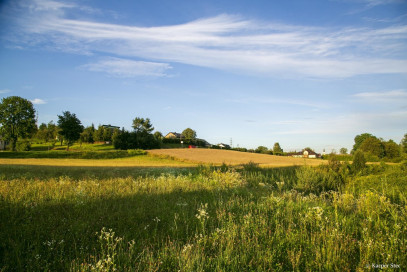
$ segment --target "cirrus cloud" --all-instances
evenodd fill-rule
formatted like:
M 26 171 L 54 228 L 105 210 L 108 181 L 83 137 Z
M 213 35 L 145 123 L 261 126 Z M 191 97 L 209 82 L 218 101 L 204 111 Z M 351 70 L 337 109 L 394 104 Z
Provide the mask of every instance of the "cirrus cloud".
M 81 10 L 81 6 L 49 0 L 43 1 L 37 0 L 31 2 L 29 13 L 26 6 L 20 6 L 20 15 L 17 20 L 17 37 L 14 41 L 25 45 L 38 46 L 82 54 L 112 54 L 121 58 L 140 58 L 151 61 L 155 69 L 162 69 L 158 74 L 170 68 L 169 63 L 179 63 L 240 73 L 270 76 L 325 78 L 342 78 L 370 74 L 407 74 L 407 61 L 405 53 L 407 49 L 407 25 L 393 25 L 373 29 L 364 27 L 330 28 L 282 24 L 261 21 L 225 14 L 174 25 L 148 27 L 117 24 L 72 18 L 66 15 L 66 11 Z M 98 67 L 129 65 L 136 71 L 134 75 L 120 72 L 111 72 L 116 76 L 133 76 L 137 74 L 138 66 L 153 66 L 140 63 L 110 60 L 88 65 L 88 69 L 104 70 Z
M 112 76 L 117 77 L 123 77 L 127 78 L 144 76 L 153 77 L 162 77 L 167 76 L 166 71 L 172 68 L 169 64 L 165 63 L 161 63 L 140 61 L 136 61 L 125 59 L 109 57 L 94 63 L 90 63 L 80 67 L 87 69 L 91 71 L 100 72 L 104 72 Z

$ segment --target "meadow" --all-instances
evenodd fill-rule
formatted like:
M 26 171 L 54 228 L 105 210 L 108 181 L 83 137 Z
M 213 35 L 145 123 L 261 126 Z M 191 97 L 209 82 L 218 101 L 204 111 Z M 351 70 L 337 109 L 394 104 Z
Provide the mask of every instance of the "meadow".
M 333 164 L 316 166 L 262 167 L 253 162 L 233 166 L 225 164 L 215 166 L 207 164 L 197 165 L 189 162 L 156 156 L 140 155 L 128 158 L 101 159 L 2 159 L 0 166 L 0 271 L 304 271 L 359 271 L 374 270 L 376 265 L 384 265 L 403 271 L 407 266 L 407 200 L 407 165 L 369 165 L 361 171 L 354 171 L 349 164 Z M 16 163 L 20 160 L 50 160 L 49 164 Z M 129 161 L 133 159 L 141 163 L 124 166 L 115 165 L 114 161 Z M 59 165 L 54 161 L 66 161 L 65 165 Z

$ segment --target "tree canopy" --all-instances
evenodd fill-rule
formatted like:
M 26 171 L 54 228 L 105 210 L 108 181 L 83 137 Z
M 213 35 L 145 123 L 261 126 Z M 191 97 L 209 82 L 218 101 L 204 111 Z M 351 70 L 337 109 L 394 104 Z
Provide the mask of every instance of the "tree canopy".
M 28 100 L 17 96 L 10 96 L 12 97 L 3 98 L 0 104 L 0 123 L 1 125 L 0 132 L 5 139 L 11 142 L 11 147 L 13 151 L 15 151 L 18 138 L 23 138 L 31 136 L 36 130 L 35 110 L 32 103 Z
M 65 111 L 62 115 L 58 115 L 58 125 L 60 128 L 59 134 L 63 136 L 67 143 L 67 150 L 69 150 L 69 146 L 73 144 L 76 140 L 80 139 L 80 136 L 83 131 L 83 127 L 80 120 L 77 118 L 75 114 L 71 114 L 69 111 Z
M 182 135 L 186 138 L 184 139 L 191 140 L 192 140 L 196 138 L 197 136 L 196 131 L 190 128 L 186 128 L 182 133 Z
M 154 128 L 149 118 L 143 119 L 145 118 L 136 117 L 133 121 L 133 122 L 132 126 L 135 132 L 144 132 L 151 133 L 154 129 Z
M 276 142 L 273 147 L 273 154 L 276 155 L 281 155 L 283 154 L 283 150 L 278 142 Z

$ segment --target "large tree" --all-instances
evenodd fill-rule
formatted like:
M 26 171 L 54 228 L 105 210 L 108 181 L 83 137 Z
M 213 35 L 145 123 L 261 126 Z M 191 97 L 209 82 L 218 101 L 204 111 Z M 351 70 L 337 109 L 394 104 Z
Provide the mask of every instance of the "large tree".
M 192 140 L 196 139 L 197 135 L 195 130 L 194 132 L 194 130 L 190 128 L 186 128 L 182 133 L 182 134 L 185 138 L 187 140 Z
M 371 138 L 376 138 L 376 137 L 369 133 L 365 133 L 355 136 L 354 141 L 355 143 L 353 147 L 352 152 L 354 152 L 359 149 L 359 148 L 366 139 Z
M 276 155 L 281 155 L 283 154 L 283 150 L 278 142 L 276 142 L 273 147 L 273 154 Z
M 400 156 L 400 146 L 392 140 L 390 139 L 389 141 L 385 142 L 384 141 L 384 145 L 385 157 L 392 159 Z
M 17 96 L 10 96 L 12 97 L 3 98 L 0 104 L 0 133 L 6 140 L 11 142 L 11 147 L 14 152 L 16 149 L 17 140 L 19 137 L 23 138 L 31 136 L 36 130 L 35 110 L 32 103 L 28 100 Z
M 139 132 L 144 132 L 151 133 L 154 129 L 154 128 L 149 118 L 143 119 L 145 118 L 142 118 L 136 117 L 133 121 L 132 127 L 136 133 Z
M 380 158 L 384 157 L 384 147 L 383 142 L 379 139 L 375 137 L 368 137 L 370 138 L 366 138 L 359 147 L 358 149 L 366 153 L 376 156 Z
M 75 114 L 71 114 L 69 111 L 65 111 L 62 115 L 58 115 L 58 126 L 59 126 L 61 130 L 60 130 L 59 134 L 62 135 L 67 143 L 67 150 L 69 150 L 69 146 L 73 144 L 75 141 L 79 139 L 81 134 L 83 131 L 83 127 L 80 120 L 77 118 Z

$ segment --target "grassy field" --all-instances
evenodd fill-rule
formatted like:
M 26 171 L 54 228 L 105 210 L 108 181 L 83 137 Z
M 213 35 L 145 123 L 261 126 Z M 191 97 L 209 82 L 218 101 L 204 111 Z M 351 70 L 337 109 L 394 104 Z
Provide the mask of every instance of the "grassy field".
M 1 159 L 0 164 L 0 271 L 357 271 L 376 270 L 372 265 L 388 265 L 402 271 L 407 269 L 407 174 L 405 165 L 370 165 L 360 173 L 345 164 L 338 168 L 325 165 L 315 167 L 303 166 L 264 168 L 252 163 L 237 167 L 224 165 L 215 167 L 144 155 L 130 158 L 103 160 L 61 159 Z M 130 164 L 120 166 L 115 163 L 120 161 Z
M 230 165 L 238 165 L 245 164 L 249 162 L 253 162 L 265 167 L 275 167 L 294 166 L 305 165 L 314 166 L 327 163 L 325 161 L 317 159 L 307 159 L 261 154 L 242 152 L 228 150 L 206 149 L 194 148 L 196 149 L 159 149 L 147 151 L 151 154 L 174 157 L 184 160 L 199 163 L 208 163 L 218 165 L 220 165 L 224 163 Z

